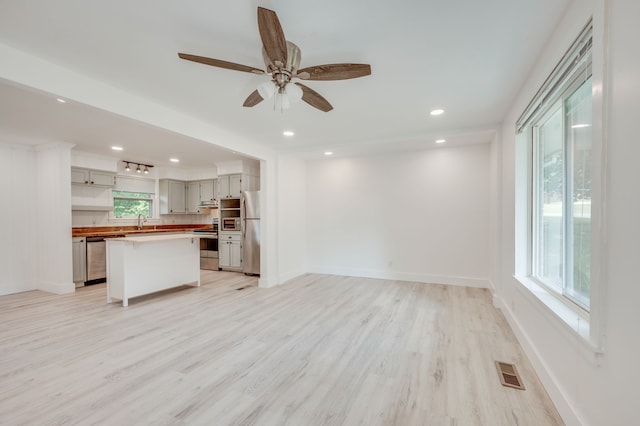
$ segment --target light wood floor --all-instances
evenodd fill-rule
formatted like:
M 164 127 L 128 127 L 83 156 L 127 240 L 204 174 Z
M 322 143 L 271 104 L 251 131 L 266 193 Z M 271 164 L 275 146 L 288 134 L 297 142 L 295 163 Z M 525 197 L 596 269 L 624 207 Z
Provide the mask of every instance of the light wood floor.
M 85 287 L 72 295 L 58 296 L 36 291 L 0 297 L 0 424 L 77 424 L 140 425 L 144 424 L 233 425 L 550 425 L 563 424 L 500 312 L 494 310 L 487 290 L 391 281 L 308 274 L 275 289 L 258 289 L 256 279 L 241 274 L 203 271 L 202 286 L 133 299 L 127 309 L 118 304 L 107 305 L 104 285 Z M 527 389 L 522 391 L 501 387 L 493 361 L 499 360 L 517 364 Z

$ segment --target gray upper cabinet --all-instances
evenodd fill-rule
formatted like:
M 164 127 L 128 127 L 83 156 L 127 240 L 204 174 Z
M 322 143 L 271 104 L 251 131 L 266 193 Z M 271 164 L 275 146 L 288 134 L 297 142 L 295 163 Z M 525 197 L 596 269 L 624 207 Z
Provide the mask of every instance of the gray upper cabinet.
M 220 199 L 229 198 L 229 176 L 219 176 L 218 179 L 218 198 Z
M 215 179 L 198 181 L 184 181 L 168 179 L 159 179 L 159 186 L 160 214 L 179 214 L 184 213 L 193 214 L 202 213 L 209 210 L 202 210 L 199 206 L 217 204 L 215 196 L 217 188 Z
M 200 205 L 201 191 L 201 184 L 197 180 L 193 182 L 187 182 L 187 213 L 200 213 L 198 206 Z
M 200 181 L 200 202 L 203 204 L 213 204 L 217 201 L 218 193 L 217 179 L 208 180 Z
M 177 214 L 186 212 L 186 186 L 184 181 L 180 181 L 167 179 L 160 179 L 159 182 L 160 203 L 159 208 L 160 214 Z
M 107 187 L 112 187 L 115 185 L 116 173 L 106 171 L 78 168 L 71 168 L 71 180 L 72 184 L 79 184 L 100 186 Z
M 232 175 L 226 175 L 218 177 L 218 187 L 219 199 L 232 198 L 240 198 L 241 194 L 244 189 L 251 189 L 249 188 L 243 188 L 242 182 L 243 176 L 240 174 L 234 174 Z

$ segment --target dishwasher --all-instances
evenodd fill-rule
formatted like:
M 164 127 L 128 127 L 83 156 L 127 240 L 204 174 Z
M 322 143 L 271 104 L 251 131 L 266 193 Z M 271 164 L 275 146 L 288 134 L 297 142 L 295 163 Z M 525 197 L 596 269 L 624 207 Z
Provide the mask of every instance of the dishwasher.
M 86 237 L 86 253 L 87 275 L 85 285 L 88 285 L 102 283 L 106 281 L 106 242 L 104 237 Z

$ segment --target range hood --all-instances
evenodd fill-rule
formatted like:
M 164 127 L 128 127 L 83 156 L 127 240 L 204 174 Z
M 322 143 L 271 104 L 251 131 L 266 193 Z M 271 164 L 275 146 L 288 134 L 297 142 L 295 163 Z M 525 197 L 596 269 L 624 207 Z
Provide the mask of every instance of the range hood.
M 218 208 L 218 204 L 216 200 L 215 202 L 201 203 L 197 206 L 198 208 L 203 209 L 216 209 Z

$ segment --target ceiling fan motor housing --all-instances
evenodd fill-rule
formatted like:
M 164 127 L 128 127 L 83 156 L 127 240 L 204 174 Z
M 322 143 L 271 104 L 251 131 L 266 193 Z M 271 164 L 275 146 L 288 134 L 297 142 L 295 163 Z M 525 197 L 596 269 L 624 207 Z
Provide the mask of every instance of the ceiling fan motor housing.
M 274 64 L 268 56 L 264 47 L 262 50 L 263 57 L 268 73 L 272 75 L 274 83 L 280 88 L 282 88 L 290 81 L 292 76 L 295 76 L 299 67 L 301 60 L 301 51 L 299 47 L 290 41 L 287 41 L 287 60 L 285 65 L 280 67 L 278 65 L 280 64 Z

